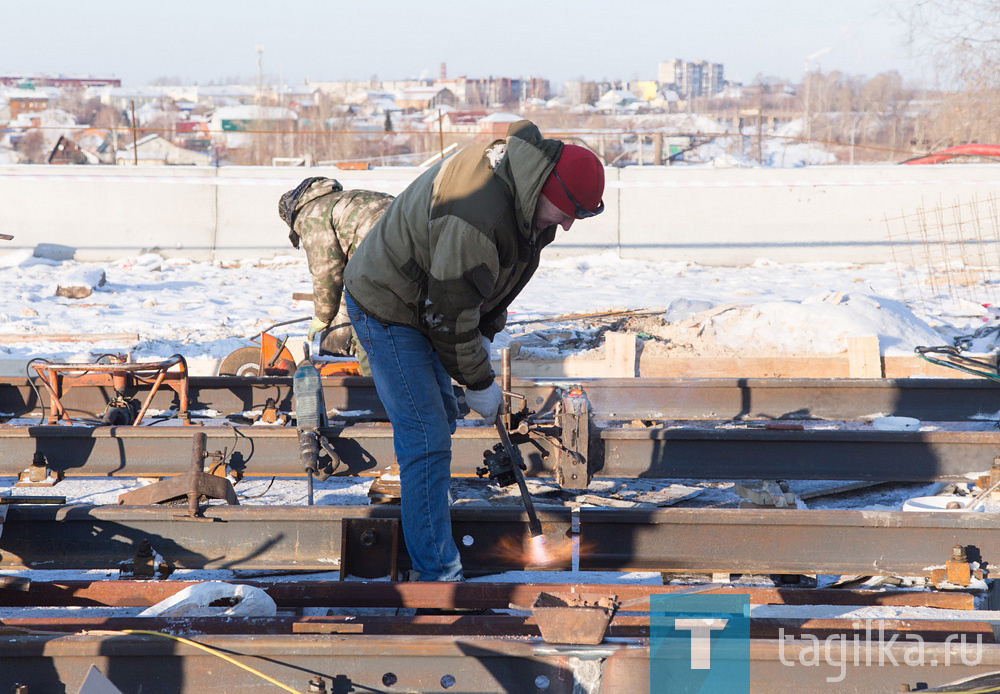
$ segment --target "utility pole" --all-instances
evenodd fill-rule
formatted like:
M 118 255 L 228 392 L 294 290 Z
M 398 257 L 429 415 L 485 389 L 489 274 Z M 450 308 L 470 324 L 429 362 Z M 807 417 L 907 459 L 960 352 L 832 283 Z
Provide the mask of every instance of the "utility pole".
M 811 103 L 810 99 L 811 81 L 809 78 L 811 62 L 832 51 L 832 47 L 827 47 L 815 52 L 804 59 L 803 70 L 803 80 L 805 88 L 805 136 L 807 141 L 811 141 Z
M 257 56 L 257 76 L 256 101 L 259 106 L 263 103 L 263 85 L 262 58 L 264 50 L 263 45 L 257 45 L 255 48 Z
M 763 116 L 762 101 L 763 103 L 763 93 L 764 85 L 760 84 L 758 87 L 757 122 L 757 160 L 759 164 L 763 165 L 762 154 Z
M 134 165 L 137 166 L 138 162 L 137 137 L 136 125 L 135 106 L 133 99 L 130 103 L 131 107 L 131 124 L 133 140 Z

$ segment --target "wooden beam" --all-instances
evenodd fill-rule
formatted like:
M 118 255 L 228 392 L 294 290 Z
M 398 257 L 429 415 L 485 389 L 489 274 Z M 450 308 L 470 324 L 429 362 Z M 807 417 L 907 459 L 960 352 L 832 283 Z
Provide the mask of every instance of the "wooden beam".
M 880 378 L 884 376 L 880 352 L 878 335 L 848 337 L 848 349 L 849 377 L 854 378 Z
M 78 334 L 0 334 L 0 344 L 28 343 L 39 342 L 82 342 L 115 341 L 137 342 L 140 338 L 137 334 L 129 333 L 91 334 L 82 333 Z
M 607 365 L 607 369 L 613 377 L 620 377 L 631 378 L 637 376 L 637 342 L 635 333 L 606 333 L 605 338 L 605 361 Z

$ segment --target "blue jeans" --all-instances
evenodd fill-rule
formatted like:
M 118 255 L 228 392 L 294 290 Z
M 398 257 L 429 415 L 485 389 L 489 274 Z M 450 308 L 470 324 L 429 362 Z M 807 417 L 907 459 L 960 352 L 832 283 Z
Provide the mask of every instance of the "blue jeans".
M 458 408 L 451 381 L 427 337 L 412 327 L 383 324 L 362 312 L 349 295 L 344 293 L 347 310 L 359 341 L 367 353 L 377 392 L 393 426 L 395 454 L 400 468 L 401 499 L 403 532 L 407 550 L 421 581 L 463 581 L 461 561 L 452 533 L 448 497 L 450 483 L 451 435 L 455 432 Z

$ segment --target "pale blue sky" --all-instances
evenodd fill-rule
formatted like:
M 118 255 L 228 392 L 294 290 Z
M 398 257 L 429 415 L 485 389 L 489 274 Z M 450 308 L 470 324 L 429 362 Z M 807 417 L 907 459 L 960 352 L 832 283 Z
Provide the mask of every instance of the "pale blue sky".
M 827 47 L 832 50 L 817 60 L 822 69 L 871 75 L 894 68 L 913 81 L 923 80 L 922 70 L 903 45 L 904 27 L 887 8 L 888 0 L 772 0 L 736 1 L 608 0 L 475 2 L 378 0 L 366 2 L 235 2 L 231 0 L 167 0 L 160 2 L 37 0 L 9 8 L 0 38 L 0 73 L 50 72 L 115 75 L 134 86 L 165 75 L 202 83 L 228 77 L 255 77 L 257 44 L 264 47 L 264 72 L 291 82 L 366 78 L 397 79 L 424 74 L 436 77 L 441 62 L 447 62 L 449 76 L 543 76 L 557 82 L 578 78 L 654 79 L 658 62 L 676 57 L 725 63 L 727 78 L 750 83 L 758 74 L 800 79 L 805 57 Z

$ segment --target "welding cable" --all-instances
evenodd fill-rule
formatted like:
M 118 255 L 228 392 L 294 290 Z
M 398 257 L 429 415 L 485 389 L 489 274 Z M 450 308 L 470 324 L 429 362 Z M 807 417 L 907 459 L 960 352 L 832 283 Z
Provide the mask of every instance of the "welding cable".
M 928 347 L 918 346 L 914 350 L 919 357 L 930 363 L 957 370 L 973 375 L 1000 382 L 1000 375 L 996 372 L 997 366 L 974 358 L 961 355 L 957 348 L 945 346 L 935 347 Z M 927 355 L 933 355 L 940 354 L 953 361 L 947 361 L 943 359 Z M 972 366 L 995 370 L 992 372 L 972 368 Z
M 231 663 L 292 694 L 301 694 L 300 690 L 294 689 L 247 665 L 242 663 L 213 647 L 204 645 L 186 638 L 166 633 L 148 630 L 125 629 L 118 631 L 92 631 L 82 632 L 86 634 L 117 634 L 138 635 L 157 636 L 167 638 L 201 650 Z
M 259 494 L 250 495 L 246 494 L 237 494 L 238 497 L 244 499 L 255 499 L 260 498 L 267 494 L 273 485 L 277 477 L 273 475 L 265 490 Z

